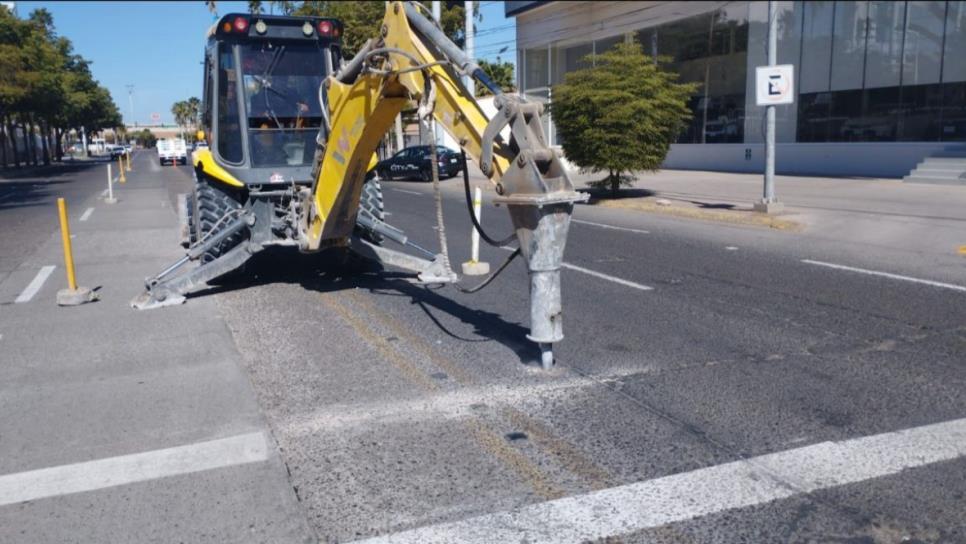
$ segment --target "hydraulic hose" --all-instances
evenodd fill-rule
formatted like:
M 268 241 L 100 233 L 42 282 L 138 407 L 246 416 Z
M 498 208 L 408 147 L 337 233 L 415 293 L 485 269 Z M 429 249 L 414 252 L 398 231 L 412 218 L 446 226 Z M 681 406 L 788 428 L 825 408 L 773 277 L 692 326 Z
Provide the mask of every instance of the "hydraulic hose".
M 465 151 L 461 151 L 462 166 L 466 201 L 470 217 L 474 227 L 480 235 L 482 239 L 492 246 L 501 247 L 512 241 L 516 238 L 516 234 L 512 233 L 502 240 L 495 240 L 488 235 L 483 229 L 474 213 L 472 199 L 469 184 L 469 178 Z
M 513 259 L 520 255 L 521 251 L 520 248 L 516 248 L 513 252 L 498 268 L 479 284 L 471 288 L 465 288 L 455 283 L 452 285 L 459 291 L 463 293 L 470 294 L 475 293 L 481 290 L 489 284 L 511 263 Z

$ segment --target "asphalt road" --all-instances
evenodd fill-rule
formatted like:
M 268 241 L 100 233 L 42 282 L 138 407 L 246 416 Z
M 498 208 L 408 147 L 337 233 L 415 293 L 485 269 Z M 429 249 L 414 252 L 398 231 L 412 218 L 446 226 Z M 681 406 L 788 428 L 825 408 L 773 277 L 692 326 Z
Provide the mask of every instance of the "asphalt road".
M 844 266 L 879 264 L 874 271 L 898 274 L 923 268 L 914 258 L 905 263 L 807 236 L 581 207 L 572 226 L 563 278 L 566 339 L 556 347 L 557 367 L 548 373 L 538 369 L 536 349 L 526 340 L 528 303 L 525 269 L 519 261 L 479 295 L 415 285 L 399 272 L 335 265 L 335 256 L 264 255 L 251 267 L 249 282 L 212 290 L 240 350 L 309 520 L 323 541 L 347 541 L 423 528 L 423 533 L 397 538 L 415 542 L 473 535 L 480 541 L 501 541 L 492 530 L 508 523 L 485 517 L 515 509 L 532 541 L 587 540 L 619 534 L 621 542 L 831 542 L 966 541 L 966 461 L 954 455 L 935 462 L 907 462 L 900 473 L 860 445 L 854 460 L 837 458 L 812 487 L 781 471 L 763 471 L 792 493 L 777 498 L 746 489 L 748 482 L 715 475 L 716 467 L 745 460 L 758 467 L 763 456 L 807 456 L 825 444 L 878 436 L 896 450 L 889 433 L 966 418 L 966 291 L 966 276 L 948 263 L 934 280 L 951 284 L 943 287 L 803 262 L 809 260 Z M 669 508 L 667 493 L 608 499 L 607 491 L 674 475 L 703 482 L 680 512 L 650 521 L 639 515 L 617 529 L 606 526 L 604 513 L 638 500 L 647 512 Z M 389 220 L 426 248 L 437 247 L 430 185 L 394 181 L 384 184 Z M 573 532 L 545 512 L 528 519 L 519 509 L 572 497 L 599 497 L 594 516 L 579 525 L 590 532 Z M 456 179 L 445 182 L 447 228 L 454 266 L 467 259 L 469 227 Z M 498 236 L 510 226 L 503 211 L 487 205 L 483 222 Z M 509 252 L 486 247 L 482 257 L 496 267 Z M 939 426 L 940 439 L 965 444 L 961 431 Z M 847 476 L 867 464 L 873 475 Z M 451 534 L 446 524 L 471 519 Z
M 528 280 L 520 260 L 476 296 L 412 283 L 410 276 L 328 252 L 310 256 L 280 249 L 259 255 L 242 278 L 201 291 L 184 306 L 130 315 L 121 292 L 91 308 L 126 332 L 127 322 L 151 318 L 155 331 L 177 330 L 177 360 L 188 368 L 193 352 L 210 359 L 203 383 L 167 363 L 168 333 L 152 336 L 149 357 L 131 355 L 139 374 L 161 367 L 172 384 L 150 390 L 150 401 L 140 401 L 129 418 L 118 417 L 130 452 L 156 448 L 167 439 L 258 432 L 263 416 L 271 436 L 269 461 L 256 465 L 259 482 L 204 511 L 203 503 L 231 481 L 257 481 L 239 467 L 164 479 L 163 495 L 138 486 L 129 497 L 101 489 L 97 505 L 142 501 L 170 511 L 161 516 L 146 515 L 156 541 L 192 540 L 191 523 L 212 524 L 204 540 L 236 540 L 248 517 L 276 503 L 267 528 L 249 538 L 264 541 L 302 540 L 304 521 L 323 543 L 388 538 L 389 542 L 964 542 L 966 501 L 966 273 L 956 256 L 923 258 L 821 237 L 580 206 L 574 215 L 563 274 L 565 340 L 556 346 L 557 366 L 549 371 L 540 370 L 536 348 L 527 340 Z M 169 205 L 191 184 L 188 167 L 150 168 L 151 223 L 124 207 L 94 212 L 105 241 L 115 219 L 145 229 L 141 238 L 118 238 L 137 286 L 142 268 L 162 266 L 166 251 L 139 263 L 137 255 L 175 238 Z M 30 252 L 20 246 L 51 238 L 51 222 L 34 220 L 29 208 L 50 209 L 42 180 L 17 187 L 0 185 L 0 239 L 1 271 L 17 269 Z M 384 183 L 388 219 L 424 247 L 437 248 L 431 185 L 413 182 Z M 443 182 L 446 228 L 454 267 L 468 258 L 469 224 L 457 179 Z M 96 448 L 77 438 L 61 453 L 33 454 L 67 463 L 117 439 L 105 428 Z M 483 224 L 498 238 L 510 228 L 504 210 L 486 205 Z M 81 202 L 100 192 L 95 174 L 77 176 L 70 188 Z M 37 521 L 66 513 L 58 504 L 41 502 L 0 513 L 32 512 Z M 108 526 L 119 521 L 82 521 L 88 494 L 80 493 L 66 507 L 73 523 Z M 484 246 L 481 256 L 495 268 L 510 252 Z M 141 420 L 157 427 L 150 446 L 137 443 Z M 12 455 L 5 462 L 18 471 L 38 463 Z M 32 387 L 57 375 L 31 375 L 14 369 Z M 97 365 L 124 367 L 86 346 Z M 25 340 L 12 353 L 33 362 Z M 31 323 L 43 323 L 45 313 L 32 309 Z M 138 349 L 138 337 L 124 338 L 122 346 Z M 19 291 L 27 281 L 0 278 Z M 81 534 L 117 536 L 110 528 Z M 250 381 L 251 390 L 236 377 L 240 369 Z M 164 215 L 155 202 L 166 192 Z M 191 404 L 171 406 L 188 393 Z M 24 205 L 2 209 L 12 198 Z

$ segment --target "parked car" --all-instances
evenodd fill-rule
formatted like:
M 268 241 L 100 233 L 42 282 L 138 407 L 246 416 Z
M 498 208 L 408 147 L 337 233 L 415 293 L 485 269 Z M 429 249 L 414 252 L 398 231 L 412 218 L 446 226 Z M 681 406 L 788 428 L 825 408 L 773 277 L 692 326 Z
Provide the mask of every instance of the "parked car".
M 128 151 L 124 145 L 112 145 L 107 147 L 107 151 L 108 151 L 112 160 L 118 159 L 119 157 L 128 153 Z
M 424 181 L 432 181 L 431 160 L 431 146 L 424 145 L 406 148 L 389 158 L 379 162 L 376 167 L 376 172 L 380 179 L 386 180 L 401 179 L 418 179 Z M 455 176 L 461 171 L 462 165 L 459 153 L 444 146 L 437 146 L 437 154 L 439 175 L 439 179 L 445 179 Z
M 160 164 L 179 162 L 181 164 L 187 164 L 187 153 L 185 140 L 180 138 L 167 138 L 156 141 Z

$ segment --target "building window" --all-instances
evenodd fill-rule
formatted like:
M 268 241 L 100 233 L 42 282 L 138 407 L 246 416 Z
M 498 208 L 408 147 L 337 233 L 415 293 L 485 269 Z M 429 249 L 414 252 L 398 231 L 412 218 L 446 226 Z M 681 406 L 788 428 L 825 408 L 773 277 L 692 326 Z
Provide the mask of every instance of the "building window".
M 802 7 L 803 11 L 803 23 L 801 56 L 799 80 L 799 93 L 812 93 L 829 90 L 829 85 L 832 39 L 832 27 L 834 8 L 834 2 L 828 1 L 817 1 L 815 2 L 805 2 Z
M 952 1 L 947 3 L 947 7 L 945 27 L 945 44 L 943 60 L 942 77 L 943 82 L 953 82 L 966 81 L 966 31 L 966 1 Z
M 863 85 L 864 64 L 865 58 L 868 2 L 861 1 L 834 2 L 834 14 L 831 69 L 831 90 L 861 89 Z
M 547 47 L 541 47 L 543 48 L 529 49 L 525 50 L 524 67 L 524 88 L 526 89 L 549 86 L 549 51 Z
M 918 85 L 940 82 L 944 19 L 946 10 L 946 2 L 936 1 L 908 1 L 903 54 L 902 85 Z
M 903 41 L 903 31 L 906 20 L 906 6 L 905 2 L 881 1 L 869 2 L 868 9 L 867 36 L 864 88 L 896 86 L 900 84 L 900 77 Z

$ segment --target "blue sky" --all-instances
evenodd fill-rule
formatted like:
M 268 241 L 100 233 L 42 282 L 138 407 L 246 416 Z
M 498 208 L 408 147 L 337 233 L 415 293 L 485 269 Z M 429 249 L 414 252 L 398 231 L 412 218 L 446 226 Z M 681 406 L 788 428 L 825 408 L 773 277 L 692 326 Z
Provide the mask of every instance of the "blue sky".
M 127 122 L 132 120 L 127 84 L 133 84 L 134 120 L 141 124 L 149 124 L 152 111 L 160 113 L 163 122 L 172 123 L 171 104 L 191 96 L 201 97 L 203 50 L 206 32 L 215 19 L 203 2 L 64 2 L 22 1 L 16 3 L 19 16 L 24 18 L 36 7 L 45 7 L 52 13 L 58 33 L 71 39 L 77 52 L 91 61 L 93 74 L 109 90 Z M 515 58 L 515 28 L 513 18 L 505 20 L 503 2 L 483 1 L 480 8 L 484 20 L 478 26 L 477 50 L 479 58 L 492 60 L 499 56 L 512 62 Z M 216 4 L 220 15 L 235 11 L 247 12 L 247 2 L 232 2 L 219 0 Z M 508 47 L 504 53 L 498 53 L 502 47 Z

